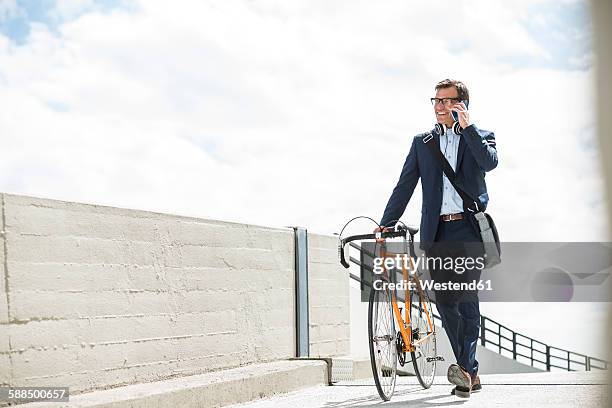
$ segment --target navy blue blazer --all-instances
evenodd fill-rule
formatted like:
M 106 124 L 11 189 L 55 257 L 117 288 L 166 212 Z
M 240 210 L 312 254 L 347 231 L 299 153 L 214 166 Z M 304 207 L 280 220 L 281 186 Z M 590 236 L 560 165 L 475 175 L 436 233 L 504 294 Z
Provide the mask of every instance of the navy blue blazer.
M 400 177 L 387 204 L 380 225 L 385 226 L 392 226 L 402 216 L 420 177 L 421 179 L 423 200 L 420 230 L 421 249 L 428 249 L 434 240 L 438 226 L 443 195 L 443 173 L 439 162 L 422 140 L 429 132 L 414 136 L 411 147 L 402 169 Z M 463 129 L 459 144 L 456 169 L 457 183 L 472 197 L 479 200 L 479 208 L 484 211 L 489 200 L 485 180 L 485 173 L 496 168 L 498 161 L 494 132 L 479 129 L 473 124 Z M 439 147 L 440 137 L 435 130 L 431 130 L 435 139 L 429 141 Z M 468 209 L 464 206 L 464 212 Z

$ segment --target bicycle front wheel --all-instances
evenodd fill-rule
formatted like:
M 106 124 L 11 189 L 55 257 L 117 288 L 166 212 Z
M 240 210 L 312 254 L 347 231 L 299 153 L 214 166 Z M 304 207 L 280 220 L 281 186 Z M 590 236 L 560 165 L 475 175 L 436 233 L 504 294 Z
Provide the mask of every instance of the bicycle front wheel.
M 436 336 L 433 313 L 430 300 L 426 291 L 419 285 L 417 289 L 410 292 L 411 303 L 411 322 L 413 338 L 414 351 L 411 352 L 411 358 L 416 375 L 422 387 L 426 389 L 432 385 L 435 375 L 437 357 Z
M 368 319 L 368 332 L 371 366 L 376 387 L 381 398 L 385 401 L 389 401 L 394 391 L 396 381 L 397 361 L 397 351 L 396 340 L 397 334 L 393 312 L 391 294 L 389 291 L 378 290 L 371 289 L 369 298 Z

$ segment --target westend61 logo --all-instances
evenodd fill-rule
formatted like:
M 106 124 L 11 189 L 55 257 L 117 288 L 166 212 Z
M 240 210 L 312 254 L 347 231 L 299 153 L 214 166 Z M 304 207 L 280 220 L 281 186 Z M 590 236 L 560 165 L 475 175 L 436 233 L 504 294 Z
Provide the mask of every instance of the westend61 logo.
M 372 272 L 379 275 L 385 271 L 394 268 L 401 270 L 407 270 L 410 274 L 414 274 L 418 269 L 441 270 L 453 271 L 458 274 L 462 274 L 467 271 L 484 269 L 484 257 L 434 257 L 422 256 L 414 258 L 406 254 L 396 254 L 392 257 L 377 257 L 373 259 L 373 265 Z
M 432 280 L 419 280 L 419 283 L 422 288 L 428 291 L 434 290 L 435 291 L 476 291 L 492 291 L 493 287 L 490 279 L 488 280 L 474 280 L 470 282 L 436 282 Z M 372 286 L 374 290 L 386 290 L 397 291 L 408 290 L 412 291 L 417 289 L 417 282 L 402 280 L 396 283 L 392 282 L 388 282 L 378 279 L 379 280 L 374 280 Z

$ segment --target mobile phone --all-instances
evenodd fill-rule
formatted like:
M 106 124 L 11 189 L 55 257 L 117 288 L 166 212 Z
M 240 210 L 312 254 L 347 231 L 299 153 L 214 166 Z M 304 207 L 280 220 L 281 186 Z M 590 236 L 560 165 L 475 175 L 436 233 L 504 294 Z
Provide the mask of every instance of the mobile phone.
M 459 121 L 458 114 L 456 111 L 451 111 L 452 116 L 454 121 L 456 122 Z M 467 109 L 470 101 L 464 100 L 463 100 L 459 102 L 463 102 L 465 105 Z

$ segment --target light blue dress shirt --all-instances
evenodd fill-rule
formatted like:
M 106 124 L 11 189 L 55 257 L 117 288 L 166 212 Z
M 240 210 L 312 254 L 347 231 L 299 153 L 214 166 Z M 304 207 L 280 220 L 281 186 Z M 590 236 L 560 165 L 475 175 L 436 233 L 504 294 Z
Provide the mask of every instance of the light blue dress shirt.
M 462 213 L 463 211 L 463 201 L 450 182 L 447 177 L 443 174 L 443 197 L 440 215 Z M 455 172 L 456 168 L 460 135 L 456 135 L 451 129 L 446 129 L 446 135 L 440 137 L 440 149 Z

